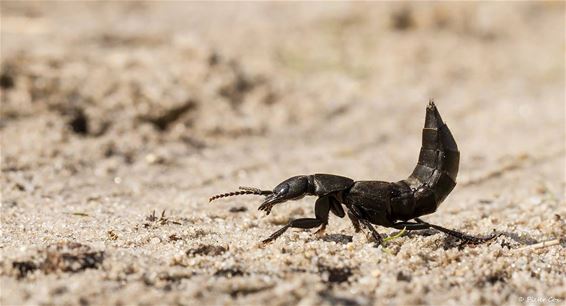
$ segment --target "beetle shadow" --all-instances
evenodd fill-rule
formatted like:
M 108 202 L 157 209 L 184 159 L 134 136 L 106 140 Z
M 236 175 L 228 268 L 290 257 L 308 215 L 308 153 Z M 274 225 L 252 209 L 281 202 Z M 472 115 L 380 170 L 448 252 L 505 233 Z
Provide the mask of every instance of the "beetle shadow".
M 501 236 L 506 237 L 520 244 L 525 245 L 529 245 L 541 242 L 537 240 L 528 235 L 524 235 L 524 234 L 520 235 L 516 233 L 505 231 L 501 231 L 503 232 L 494 232 L 499 236 Z
M 528 235 L 520 235 L 516 233 L 505 231 L 494 231 L 488 235 L 477 235 L 480 237 L 488 237 L 494 235 L 494 239 L 484 242 L 487 243 L 498 243 L 502 247 L 509 249 L 515 248 L 510 240 L 512 240 L 516 243 L 520 245 L 529 245 L 534 244 L 540 242 Z M 472 247 L 480 245 L 485 243 L 475 244 L 470 244 L 450 235 L 446 235 L 443 244 L 443 248 L 446 250 L 456 247 L 461 250 L 465 247 L 468 246 Z M 497 242 L 497 237 L 504 237 L 509 239 L 504 239 Z
M 338 244 L 347 244 L 353 241 L 353 236 L 349 235 L 339 234 L 326 234 L 321 239 L 326 242 L 334 242 Z
M 444 235 L 444 239 L 441 246 L 446 250 L 454 248 L 458 248 L 461 249 L 466 246 L 473 246 L 473 244 L 463 244 L 462 240 L 433 229 L 426 229 L 420 230 L 407 231 L 403 236 L 410 238 L 417 237 L 427 237 L 435 235 Z M 495 241 L 499 236 L 505 237 L 521 245 L 530 245 L 540 242 L 528 235 L 520 235 L 516 233 L 505 231 L 494 231 L 488 235 L 479 235 L 477 236 L 484 237 L 495 234 L 497 236 L 492 240 Z M 347 244 L 353 241 L 353 235 L 335 234 L 326 234 L 320 239 L 326 242 L 334 242 L 338 244 Z M 512 248 L 510 241 L 504 241 L 499 242 L 502 247 Z M 387 236 L 391 237 L 399 234 L 402 231 L 393 231 Z
M 418 236 L 425 237 L 431 236 L 437 234 L 441 234 L 441 232 L 435 230 L 429 229 L 425 229 L 421 230 L 407 230 L 403 236 L 405 237 L 409 237 L 409 238 Z M 393 231 L 388 236 L 390 237 L 398 235 L 403 231 Z
M 438 234 L 445 235 L 442 245 L 443 249 L 448 250 L 448 249 L 457 248 L 461 249 L 466 246 L 473 246 L 473 244 L 462 243 L 462 240 L 433 229 L 426 229 L 422 230 L 408 231 L 404 236 L 411 238 L 420 236 L 422 237 L 426 237 Z M 494 231 L 488 235 L 477 235 L 483 237 L 487 237 L 490 235 L 495 235 L 493 241 L 495 242 L 498 237 L 505 237 L 511 240 L 520 245 L 530 245 L 540 242 L 528 235 L 524 234 L 520 235 L 516 233 L 507 231 Z M 503 240 L 498 243 L 503 247 L 512 248 L 512 242 Z M 393 236 L 397 235 L 402 231 L 395 231 L 388 236 Z M 475 235 L 474 233 L 469 235 Z
M 423 237 L 427 237 L 436 235 L 440 235 L 444 237 L 442 244 L 442 248 L 445 250 L 458 247 L 456 248 L 462 249 L 464 245 L 461 240 L 457 238 L 433 229 L 424 229 L 426 230 L 421 230 L 409 231 L 407 234 L 403 235 L 409 238 L 418 236 Z M 391 233 L 391 236 L 396 235 L 400 233 L 400 231 Z

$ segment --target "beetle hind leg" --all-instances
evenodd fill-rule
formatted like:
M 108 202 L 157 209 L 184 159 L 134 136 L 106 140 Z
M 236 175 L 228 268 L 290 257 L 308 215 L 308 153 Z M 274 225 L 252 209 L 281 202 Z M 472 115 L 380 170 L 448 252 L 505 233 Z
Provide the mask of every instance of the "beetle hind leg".
M 421 224 L 428 225 L 432 228 L 462 240 L 462 244 L 479 244 L 484 243 L 493 239 L 499 235 L 495 234 L 488 237 L 478 237 L 469 235 L 464 233 L 449 229 L 436 225 L 428 223 L 418 218 L 414 219 Z
M 494 234 L 488 237 L 479 237 L 473 236 L 460 232 L 425 222 L 419 218 L 415 218 L 416 223 L 410 222 L 399 222 L 395 223 L 392 227 L 397 229 L 416 230 L 420 230 L 432 228 L 461 240 L 462 240 L 462 244 L 479 244 L 484 243 L 493 239 L 497 237 L 497 234 Z

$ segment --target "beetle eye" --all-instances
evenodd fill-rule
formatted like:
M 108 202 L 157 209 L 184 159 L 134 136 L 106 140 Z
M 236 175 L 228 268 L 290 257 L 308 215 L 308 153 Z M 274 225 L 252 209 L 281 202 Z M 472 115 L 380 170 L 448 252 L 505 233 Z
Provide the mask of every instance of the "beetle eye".
M 282 186 L 277 190 L 276 191 L 277 194 L 281 194 L 282 195 L 287 193 L 289 189 L 289 185 L 287 184 L 286 184 Z

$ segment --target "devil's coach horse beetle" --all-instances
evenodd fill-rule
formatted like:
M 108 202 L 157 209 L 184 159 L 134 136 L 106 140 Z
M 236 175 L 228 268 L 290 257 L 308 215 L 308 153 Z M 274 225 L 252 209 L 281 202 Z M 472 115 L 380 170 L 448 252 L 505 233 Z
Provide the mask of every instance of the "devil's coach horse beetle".
M 330 212 L 341 218 L 346 214 L 342 206 L 347 207 L 347 213 L 357 233 L 363 226 L 368 229 L 379 245 L 384 241 L 373 225 L 410 230 L 419 230 L 432 228 L 462 240 L 466 243 L 480 243 L 493 239 L 495 235 L 485 238 L 475 237 L 423 221 L 419 217 L 423 215 L 434 213 L 440 204 L 454 188 L 459 167 L 459 153 L 457 145 L 448 127 L 443 121 L 433 101 L 430 101 L 426 111 L 425 124 L 422 135 L 422 145 L 417 165 L 409 178 L 397 182 L 369 181 L 355 181 L 346 177 L 328 174 L 301 175 L 289 178 L 278 185 L 272 191 L 240 186 L 240 191 L 216 195 L 210 198 L 209 201 L 225 197 L 248 194 L 265 195 L 265 200 L 258 208 L 269 214 L 274 205 L 290 200 L 297 200 L 307 195 L 318 196 L 315 205 L 315 218 L 302 218 L 293 220 L 262 242 L 266 243 L 270 242 L 281 236 L 289 227 L 306 229 L 319 227 L 318 233 L 324 232 Z M 408 222 L 411 218 L 416 222 Z

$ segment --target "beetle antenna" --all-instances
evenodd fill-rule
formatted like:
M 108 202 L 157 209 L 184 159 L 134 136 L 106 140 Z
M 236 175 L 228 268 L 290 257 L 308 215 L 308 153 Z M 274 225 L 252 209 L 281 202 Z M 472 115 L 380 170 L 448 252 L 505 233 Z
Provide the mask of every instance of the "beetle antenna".
M 214 200 L 221 198 L 234 196 L 251 194 L 258 195 L 266 195 L 271 194 L 274 192 L 267 190 L 262 190 L 258 188 L 250 187 L 239 187 L 240 191 L 229 192 L 227 193 L 215 195 L 209 198 L 209 202 L 211 202 Z

